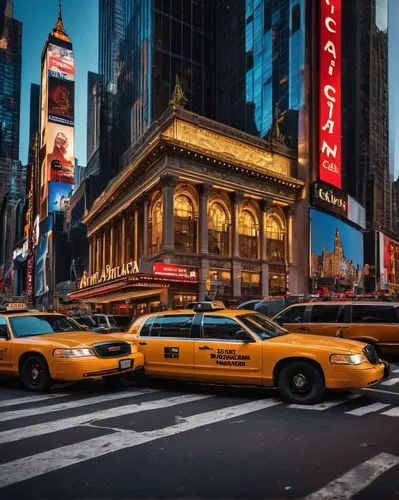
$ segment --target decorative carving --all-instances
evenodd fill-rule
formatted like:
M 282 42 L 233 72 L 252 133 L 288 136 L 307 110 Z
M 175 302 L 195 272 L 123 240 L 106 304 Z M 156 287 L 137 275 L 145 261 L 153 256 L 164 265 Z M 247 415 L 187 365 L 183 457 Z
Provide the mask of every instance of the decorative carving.
M 176 81 L 175 86 L 172 97 L 169 103 L 171 105 L 177 108 L 184 108 L 187 103 L 187 98 L 186 98 L 179 79 L 178 75 L 176 73 Z
M 164 131 L 162 135 L 185 143 L 189 145 L 197 146 L 203 150 L 204 155 L 208 154 L 216 153 L 227 161 L 237 161 L 247 164 L 249 168 L 254 167 L 260 169 L 278 173 L 284 176 L 289 176 L 290 172 L 290 160 L 281 155 L 275 154 L 257 147 L 242 143 L 236 140 L 188 123 L 178 119 L 174 124 Z

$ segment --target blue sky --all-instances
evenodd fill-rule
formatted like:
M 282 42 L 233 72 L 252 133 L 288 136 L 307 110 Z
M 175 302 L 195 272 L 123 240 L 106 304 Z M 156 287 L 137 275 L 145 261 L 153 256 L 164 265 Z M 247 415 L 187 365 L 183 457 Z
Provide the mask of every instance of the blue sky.
M 312 209 L 311 212 L 311 248 L 312 254 L 320 255 L 325 248 L 333 252 L 334 246 L 334 240 L 336 229 L 340 232 L 345 258 L 353 261 L 355 265 L 363 266 L 363 240 L 362 233 L 356 230 L 349 225 L 334 217 L 317 210 Z
M 75 56 L 75 155 L 78 159 L 80 165 L 86 165 L 86 124 L 87 102 L 87 72 L 92 71 L 96 72 L 98 68 L 98 0 L 63 0 L 63 16 L 65 29 L 72 40 Z M 20 158 L 24 164 L 27 160 L 29 124 L 30 83 L 40 83 L 41 60 L 41 53 L 44 45 L 57 20 L 58 14 L 58 0 L 14 0 L 14 17 L 23 22 L 22 84 L 21 93 L 21 121 L 20 144 Z

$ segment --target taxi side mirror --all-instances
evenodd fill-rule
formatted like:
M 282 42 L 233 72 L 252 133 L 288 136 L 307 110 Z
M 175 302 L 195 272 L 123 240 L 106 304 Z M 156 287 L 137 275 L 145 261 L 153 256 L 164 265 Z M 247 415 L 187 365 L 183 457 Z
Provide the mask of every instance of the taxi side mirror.
M 241 341 L 250 343 L 255 341 L 252 338 L 245 330 L 241 329 L 237 331 L 235 333 L 235 337 L 236 339 Z

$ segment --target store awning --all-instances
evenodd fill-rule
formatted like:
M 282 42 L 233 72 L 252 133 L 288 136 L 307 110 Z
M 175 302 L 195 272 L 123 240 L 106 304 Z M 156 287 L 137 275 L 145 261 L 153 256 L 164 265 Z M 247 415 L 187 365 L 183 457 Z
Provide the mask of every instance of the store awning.
M 157 288 L 159 289 L 143 290 L 138 291 L 130 290 L 123 291 L 116 293 L 112 293 L 100 295 L 93 298 L 86 298 L 80 299 L 81 302 L 90 303 L 106 303 L 119 301 L 123 301 L 129 299 L 135 300 L 136 299 L 143 299 L 161 295 L 162 288 Z

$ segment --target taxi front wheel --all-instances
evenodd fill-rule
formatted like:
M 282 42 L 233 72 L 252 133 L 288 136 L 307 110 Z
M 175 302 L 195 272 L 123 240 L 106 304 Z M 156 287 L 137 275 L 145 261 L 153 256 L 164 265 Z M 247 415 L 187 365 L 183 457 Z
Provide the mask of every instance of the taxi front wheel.
M 24 386 L 29 390 L 35 392 L 43 392 L 51 386 L 51 379 L 47 364 L 45 360 L 40 356 L 33 355 L 26 358 L 23 362 L 21 370 L 21 379 Z
M 309 362 L 305 361 L 294 361 L 283 366 L 278 375 L 278 386 L 283 399 L 290 403 L 299 404 L 314 404 L 319 402 L 322 398 L 325 392 L 325 388 L 323 376 L 321 372 L 316 366 Z

